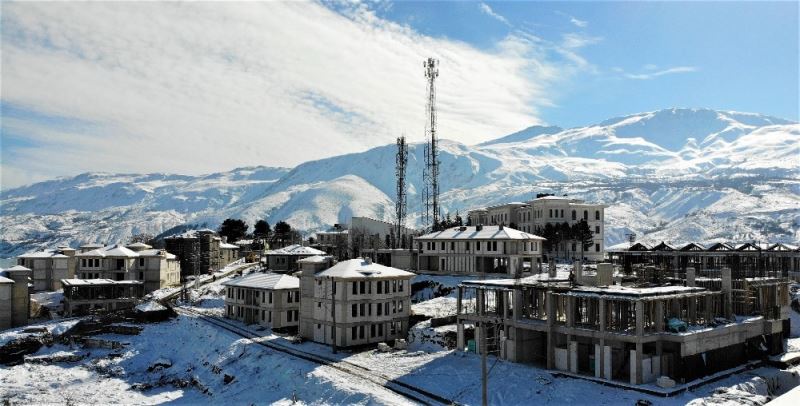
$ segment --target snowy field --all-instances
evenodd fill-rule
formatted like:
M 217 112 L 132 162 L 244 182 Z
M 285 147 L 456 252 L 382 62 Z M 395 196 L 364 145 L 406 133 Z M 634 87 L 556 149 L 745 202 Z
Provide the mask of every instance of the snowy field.
M 270 349 L 190 315 L 181 315 L 167 322 L 143 325 L 141 334 L 133 336 L 106 334 L 95 337 L 125 343 L 121 350 L 85 349 L 59 344 L 43 348 L 32 357 L 77 355 L 81 360 L 69 362 L 32 363 L 0 368 L 0 402 L 8 400 L 14 404 L 58 403 L 63 404 L 154 404 L 167 402 L 181 404 L 410 404 L 409 400 L 381 386 L 327 366 L 322 366 Z M 610 405 L 615 404 L 631 405 L 645 399 L 654 405 L 763 404 L 776 394 L 797 383 L 800 367 L 787 372 L 765 367 L 740 373 L 671 398 L 662 398 L 573 378 L 556 378 L 544 369 L 489 358 L 490 404 L 511 405 L 546 404 Z M 287 338 L 257 327 L 228 321 L 263 337 L 256 339 L 372 369 L 378 375 L 413 385 L 462 404 L 480 404 L 480 358 L 474 354 L 451 350 L 431 343 L 412 339 L 407 350 L 382 353 L 375 350 L 353 353 L 332 354 L 329 347 L 314 343 L 291 344 Z M 193 293 L 190 309 L 206 315 L 219 315 L 224 302 L 221 282 L 229 278 L 220 278 Z M 455 301 L 453 293 L 447 297 L 423 300 L 411 308 L 448 314 Z M 75 319 L 44 324 L 55 334 L 65 331 Z M 430 280 L 443 287 L 456 286 L 452 279 L 423 276 L 420 280 Z M 0 333 L 0 343 L 25 335 L 18 329 Z M 430 331 L 429 320 L 414 326 L 413 331 Z M 800 348 L 800 337 L 790 339 L 789 348 Z M 800 326 L 800 315 L 792 311 L 793 325 Z M 452 325 L 435 328 L 440 333 L 454 330 Z

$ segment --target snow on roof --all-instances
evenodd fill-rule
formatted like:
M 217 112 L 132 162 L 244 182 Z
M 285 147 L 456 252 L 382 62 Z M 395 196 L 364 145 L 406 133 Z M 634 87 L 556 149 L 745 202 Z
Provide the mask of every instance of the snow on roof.
M 221 243 L 220 246 L 221 249 L 237 249 L 241 248 L 237 245 L 228 243 Z
M 321 263 L 326 262 L 332 259 L 332 257 L 331 256 L 323 255 L 316 255 L 304 258 L 297 261 L 299 263 Z
M 28 268 L 20 265 L 16 265 L 14 266 L 6 269 L 5 272 L 25 271 L 30 271 L 32 270 Z
M 317 273 L 316 276 L 321 277 L 330 277 L 338 279 L 391 278 L 410 278 L 416 274 L 395 268 L 382 265 L 360 258 L 359 258 L 339 262 L 327 270 Z
M 231 286 L 273 290 L 286 289 L 299 289 L 300 279 L 286 274 L 264 273 L 254 273 L 238 278 L 232 279 L 223 283 L 224 286 Z
M 155 301 L 149 301 L 144 303 L 138 304 L 135 308 L 135 310 L 141 312 L 145 312 L 160 311 L 167 310 L 167 308 Z
M 209 233 L 216 234 L 216 231 L 206 228 L 201 229 L 195 229 L 187 230 L 183 232 L 174 234 L 164 238 L 193 238 L 197 237 L 201 233 Z
M 84 249 L 97 248 L 102 248 L 104 245 L 96 243 L 88 243 L 80 246 L 80 248 Z
M 138 256 L 146 257 L 157 256 L 165 255 L 167 259 L 172 259 L 176 258 L 176 256 L 162 249 L 147 249 L 149 250 L 144 250 L 137 252 Z
M 152 246 L 141 242 L 137 242 L 135 243 L 126 245 L 126 247 L 131 248 L 139 248 L 148 249 L 152 248 Z
M 101 285 L 122 285 L 143 284 L 143 281 L 135 280 L 126 280 L 116 281 L 108 279 L 62 279 L 61 281 L 63 286 L 71 287 L 72 286 L 78 286 Z
M 478 239 L 487 240 L 485 239 L 500 240 L 510 239 L 519 240 L 545 240 L 544 238 L 536 235 L 524 232 L 505 226 L 483 226 L 479 231 L 476 226 L 462 226 L 460 227 L 454 227 L 444 230 L 423 235 L 416 239 L 457 240 L 469 240 Z
M 98 256 L 103 257 L 121 257 L 132 258 L 140 256 L 138 253 L 123 246 L 117 245 L 112 247 L 105 247 L 86 252 L 76 254 L 77 257 L 94 257 Z
M 267 251 L 264 255 L 303 255 L 308 256 L 323 255 L 327 254 L 323 251 L 306 246 L 302 246 L 298 244 L 294 244 L 279 249 Z
M 0 284 L 11 284 L 15 283 L 13 280 L 2 276 L 0 276 Z
M 68 247 L 58 247 L 58 249 L 46 249 L 39 251 L 31 251 L 21 255 L 17 258 L 31 259 L 44 258 L 67 258 L 67 256 L 62 254 L 62 250 L 73 250 Z

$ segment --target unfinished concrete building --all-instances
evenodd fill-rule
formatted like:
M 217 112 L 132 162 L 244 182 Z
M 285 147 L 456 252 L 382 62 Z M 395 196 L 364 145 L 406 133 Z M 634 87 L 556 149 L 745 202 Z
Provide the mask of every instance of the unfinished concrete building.
M 300 280 L 296 277 L 284 274 L 264 273 L 254 273 L 242 277 L 234 278 L 222 284 L 226 287 L 225 310 L 226 317 L 244 322 L 246 324 L 258 324 L 276 330 L 296 330 L 299 322 L 300 296 Z
M 82 279 L 108 279 L 117 281 L 130 280 L 142 281 L 146 292 L 151 292 L 155 290 L 180 285 L 180 264 L 175 255 L 160 249 L 153 249 L 148 244 L 137 243 L 127 246 L 119 245 L 104 247 L 82 252 L 75 255 L 77 263 L 77 274 Z
M 541 263 L 542 245 L 544 238 L 501 225 L 497 226 L 476 225 L 455 227 L 423 235 L 415 238 L 416 263 L 414 270 L 420 273 L 445 274 L 472 274 L 503 273 L 513 276 L 520 276 L 524 273 L 539 269 Z
M 69 317 L 97 312 L 107 312 L 133 308 L 144 295 L 144 282 L 136 280 L 126 280 L 92 279 L 63 279 L 62 284 L 64 292 L 63 307 L 64 316 Z
M 238 246 L 228 243 L 214 231 L 209 229 L 191 230 L 164 238 L 165 249 L 179 257 L 182 277 L 201 274 L 206 274 L 223 268 L 232 262 L 238 260 Z
M 689 267 L 684 283 L 659 286 L 643 281 L 659 271 L 650 266 L 649 274 L 619 285 L 622 276 L 612 276 L 612 264 L 598 264 L 596 275 L 578 275 L 576 284 L 552 274 L 540 274 L 520 279 L 464 281 L 458 289 L 458 347 L 476 348 L 515 362 L 530 363 L 571 374 L 635 385 L 652 383 L 663 376 L 682 383 L 738 366 L 748 361 L 783 352 L 783 340 L 789 333 L 789 293 L 787 280 L 782 278 L 733 278 L 729 267 L 718 270 L 716 276 L 699 276 Z M 486 342 L 480 342 L 481 333 L 486 333 Z M 592 281 L 583 286 L 578 283 Z
M 17 264 L 32 269 L 33 289 L 36 291 L 55 291 L 61 289 L 60 279 L 74 278 L 76 271 L 76 263 L 75 258 L 76 250 L 67 246 L 60 246 L 55 249 L 49 249 L 31 252 L 21 255 L 17 257 Z
M 301 271 L 301 291 L 300 336 L 313 341 L 338 347 L 348 347 L 371 344 L 406 338 L 409 326 L 411 280 L 413 273 L 373 263 L 369 258 L 358 258 L 340 262 L 327 269 L 331 257 L 315 257 L 300 261 Z
M 553 196 L 545 196 L 525 202 L 515 202 L 471 210 L 468 213 L 469 225 L 505 225 L 529 233 L 535 233 L 549 224 L 553 225 L 564 223 L 572 225 L 583 220 L 587 222 L 593 235 L 591 248 L 582 251 L 580 244 L 575 241 L 562 241 L 552 247 L 550 251 L 542 253 L 548 258 L 571 259 L 584 259 L 592 261 L 600 261 L 604 259 L 605 243 L 604 210 L 607 206 L 603 204 L 588 203 L 583 200 L 565 197 Z

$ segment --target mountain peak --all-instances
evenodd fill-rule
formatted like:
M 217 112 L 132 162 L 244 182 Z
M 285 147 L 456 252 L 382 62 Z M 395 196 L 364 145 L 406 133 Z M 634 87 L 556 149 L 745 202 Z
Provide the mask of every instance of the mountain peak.
M 534 125 L 523 130 L 495 139 L 484 142 L 476 145 L 483 146 L 524 141 L 544 134 L 554 134 L 563 131 L 562 127 L 554 126 L 546 126 Z

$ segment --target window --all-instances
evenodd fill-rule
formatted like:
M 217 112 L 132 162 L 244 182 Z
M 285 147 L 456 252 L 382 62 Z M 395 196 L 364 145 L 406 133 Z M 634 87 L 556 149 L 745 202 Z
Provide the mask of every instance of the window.
M 595 226 L 595 234 L 599 234 L 600 232 L 600 226 Z
M 385 302 L 384 305 L 384 311 L 385 315 L 389 315 L 389 302 Z
M 584 220 L 588 220 L 588 211 L 586 210 L 584 210 L 583 214 L 583 218 Z
M 401 281 L 398 282 L 398 288 L 399 292 L 403 292 L 405 282 L 401 280 Z
M 403 312 L 403 303 L 404 302 L 400 301 L 398 303 L 398 312 Z
M 397 292 L 397 282 L 398 281 L 394 280 L 392 282 L 392 291 L 393 293 Z
M 497 243 L 498 242 L 494 241 L 492 243 L 492 251 L 497 251 Z
M 597 243 L 595 245 L 595 250 L 596 252 L 600 252 L 600 245 L 601 244 Z
M 268 293 L 268 303 L 271 304 L 272 304 L 273 300 L 273 295 L 271 291 L 269 292 Z
M 383 307 L 379 302 L 377 305 L 377 316 L 382 316 L 383 311 Z
M 595 220 L 600 220 L 600 212 L 601 211 L 597 210 L 595 212 Z
M 389 281 L 384 281 L 384 289 L 385 293 L 389 294 Z
M 357 295 L 358 293 L 357 282 L 352 282 L 352 293 L 353 295 Z
M 366 292 L 365 282 L 364 281 L 360 281 L 359 284 L 359 289 L 361 294 L 365 294 Z
M 365 303 L 361 303 L 360 306 L 360 316 L 362 316 L 362 317 L 366 315 L 366 310 L 365 312 L 366 307 Z
M 116 269 L 119 270 L 124 269 L 125 267 L 125 260 L 123 259 L 117 259 L 116 264 Z
M 139 258 L 139 266 L 144 267 L 145 265 L 145 258 Z
M 86 267 L 86 259 L 81 259 L 81 265 L 82 267 Z
M 321 308 L 321 302 L 317 302 L 316 305 L 317 303 L 317 308 Z
M 572 210 L 571 214 L 571 218 L 572 220 L 576 220 L 576 211 L 574 210 Z
M 357 330 L 358 332 L 357 326 L 353 326 L 351 329 L 351 339 L 354 340 L 357 338 Z
M 365 329 L 363 325 L 362 325 L 360 326 L 359 327 L 359 339 L 364 339 L 365 331 Z
M 383 292 L 383 283 L 379 281 L 377 283 L 377 294 L 382 294 Z
M 451 251 L 455 251 L 455 242 L 451 241 L 450 248 Z
M 549 217 L 551 217 L 552 219 L 553 215 L 553 210 L 551 209 L 549 209 Z
M 392 314 L 397 313 L 397 303 L 396 301 L 392 301 Z
M 470 244 L 469 242 L 465 242 L 465 250 L 468 251 L 470 250 Z
M 478 241 L 476 243 L 476 251 L 480 251 L 481 247 L 481 243 L 482 242 Z
M 94 267 L 100 267 L 100 260 L 101 259 L 98 258 L 94 259 Z
M 571 248 L 572 251 L 576 251 L 576 243 L 573 242 L 571 245 L 572 245 Z
M 374 338 L 376 335 L 376 326 L 375 324 L 371 324 L 370 327 L 370 337 Z
M 266 314 L 265 310 L 261 310 L 261 321 L 265 321 L 266 319 Z
M 372 305 L 370 302 L 367 306 L 367 312 L 368 316 L 372 316 Z
M 144 277 L 144 273 L 145 272 L 141 271 L 139 273 L 139 280 L 143 280 L 145 279 Z
M 378 336 L 383 336 L 383 323 L 379 324 L 378 325 Z
M 445 242 L 441 242 L 440 245 L 440 250 L 444 251 L 445 249 Z
M 351 309 L 351 316 L 353 317 L 357 317 L 357 313 L 358 309 L 357 304 L 352 304 Z

